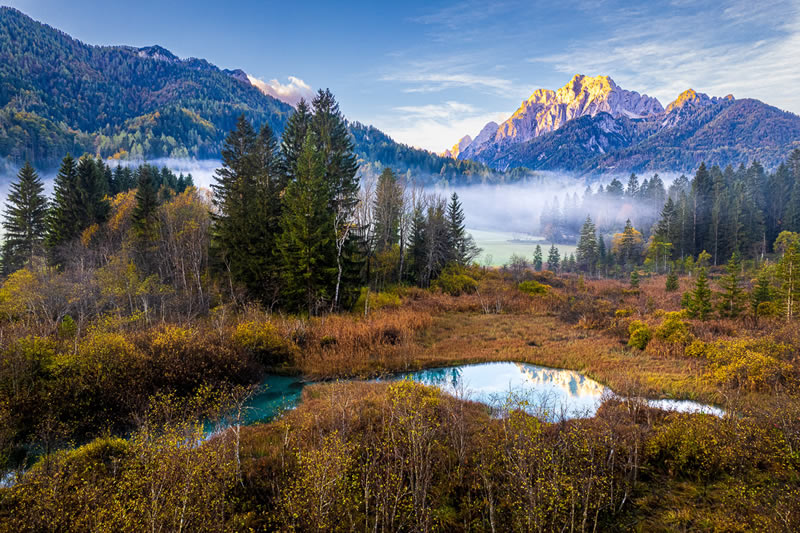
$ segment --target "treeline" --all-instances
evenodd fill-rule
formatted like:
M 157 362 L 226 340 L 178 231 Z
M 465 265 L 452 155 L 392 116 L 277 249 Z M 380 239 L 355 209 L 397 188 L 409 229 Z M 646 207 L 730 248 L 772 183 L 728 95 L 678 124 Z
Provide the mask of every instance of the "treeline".
M 351 136 L 332 93 L 321 90 L 310 105 L 301 102 L 289 122 L 279 145 L 268 124 L 257 132 L 243 115 L 226 140 L 222 168 L 218 169 L 210 198 L 193 188 L 192 176 L 176 175 L 167 168 L 111 166 L 88 155 L 77 159 L 69 155 L 63 159 L 50 200 L 44 197 L 42 182 L 27 163 L 11 187 L 4 218 L 3 270 L 8 291 L 25 275 L 48 279 L 91 278 L 78 298 L 64 298 L 82 309 L 39 310 L 57 321 L 77 312 L 83 319 L 111 308 L 122 314 L 159 311 L 162 316 L 192 316 L 220 303 L 257 301 L 267 308 L 314 315 L 353 307 L 365 287 L 379 291 L 387 286 L 411 282 L 427 288 L 449 264 L 468 265 L 478 252 L 464 228 L 464 213 L 456 195 L 447 201 L 424 193 L 386 168 L 378 180 L 362 189 Z

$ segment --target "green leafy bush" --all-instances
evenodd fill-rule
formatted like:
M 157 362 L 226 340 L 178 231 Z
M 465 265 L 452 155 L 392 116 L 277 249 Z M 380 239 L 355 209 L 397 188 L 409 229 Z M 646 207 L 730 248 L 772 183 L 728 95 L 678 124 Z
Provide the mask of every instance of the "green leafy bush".
M 630 335 L 628 345 L 629 347 L 636 348 L 640 350 L 644 350 L 652 338 L 653 334 L 651 328 L 645 323 L 641 321 L 635 320 L 629 324 L 628 331 Z
M 283 337 L 278 330 L 272 323 L 264 321 L 248 321 L 237 324 L 232 340 L 236 346 L 248 352 L 261 363 L 267 366 L 274 366 L 291 363 L 293 351 L 292 343 Z
M 470 294 L 475 293 L 478 287 L 477 281 L 473 278 L 465 274 L 454 272 L 444 271 L 436 281 L 432 285 L 433 288 L 438 288 L 443 292 L 452 296 L 459 296 L 462 294 Z
M 363 314 L 368 305 L 368 310 L 373 311 L 385 308 L 395 308 L 401 306 L 401 299 L 398 293 L 393 291 L 377 292 L 371 291 L 366 287 L 361 289 L 359 296 L 354 305 L 353 311 L 360 314 Z
M 521 282 L 518 286 L 519 290 L 527 294 L 532 295 L 542 295 L 547 294 L 551 287 L 547 285 L 532 280 L 530 281 L 525 281 Z

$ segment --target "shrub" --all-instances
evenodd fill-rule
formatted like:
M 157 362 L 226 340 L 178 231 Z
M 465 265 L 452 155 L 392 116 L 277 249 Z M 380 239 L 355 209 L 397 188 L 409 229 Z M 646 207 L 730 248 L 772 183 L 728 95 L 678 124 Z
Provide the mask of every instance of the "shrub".
M 292 362 L 293 347 L 291 341 L 284 338 L 272 323 L 265 321 L 248 321 L 237 324 L 232 340 L 237 347 L 246 351 L 264 366 L 276 366 Z
M 401 297 L 394 291 L 378 292 L 370 291 L 367 287 L 361 289 L 359 296 L 354 305 L 353 311 L 363 315 L 368 303 L 368 311 L 374 311 L 385 308 L 395 308 L 401 306 Z
M 532 280 L 530 281 L 525 281 L 521 282 L 518 286 L 519 290 L 527 294 L 532 295 L 543 295 L 547 293 L 551 287 L 547 285 Z
M 683 312 L 667 312 L 665 319 L 655 331 L 655 338 L 667 343 L 686 346 L 691 342 L 691 335 L 689 331 L 688 324 L 682 320 L 683 316 Z
M 625 318 L 629 317 L 633 315 L 633 310 L 628 308 L 625 308 L 621 309 L 617 309 L 615 312 L 615 317 L 618 318 Z
M 630 323 L 628 330 L 630 337 L 628 343 L 628 347 L 637 348 L 640 350 L 644 350 L 652 338 L 652 331 L 648 325 L 641 321 L 635 320 Z
M 707 346 L 705 353 L 710 363 L 710 376 L 716 383 L 734 388 L 758 391 L 762 390 L 775 389 L 793 380 L 795 372 L 791 364 L 779 359 L 787 347 L 767 342 L 758 342 L 747 339 L 741 339 L 732 341 L 721 341 Z
M 435 280 L 431 287 L 438 288 L 443 292 L 452 296 L 459 296 L 462 294 L 470 294 L 475 293 L 478 287 L 477 281 L 473 278 L 465 274 L 449 271 L 444 271 L 436 281 Z

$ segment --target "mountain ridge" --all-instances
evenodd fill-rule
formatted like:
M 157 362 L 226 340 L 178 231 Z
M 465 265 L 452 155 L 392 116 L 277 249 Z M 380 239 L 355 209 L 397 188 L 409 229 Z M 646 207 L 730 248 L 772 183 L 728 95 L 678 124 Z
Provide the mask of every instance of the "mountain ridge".
M 702 161 L 721 165 L 745 163 L 758 159 L 769 167 L 778 165 L 793 148 L 800 146 L 800 117 L 753 99 L 736 100 L 732 95 L 715 98 L 688 88 L 665 108 L 654 98 L 621 88 L 608 76 L 589 77 L 577 74 L 567 85 L 555 91 L 538 89 L 503 124 L 488 123 L 477 138 L 456 156 L 461 159 L 470 158 L 501 170 L 522 166 L 533 169 L 590 172 L 664 170 L 689 171 Z

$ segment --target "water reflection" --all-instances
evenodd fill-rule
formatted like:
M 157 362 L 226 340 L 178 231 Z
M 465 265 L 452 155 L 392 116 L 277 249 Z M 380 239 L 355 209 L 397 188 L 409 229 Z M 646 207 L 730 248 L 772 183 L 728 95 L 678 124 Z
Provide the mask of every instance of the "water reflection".
M 458 398 L 482 403 L 489 406 L 497 413 L 520 408 L 544 420 L 553 421 L 594 416 L 602 401 L 615 396 L 612 390 L 576 371 L 550 368 L 530 364 L 509 362 L 498 362 L 437 368 L 393 375 L 385 380 L 410 379 L 423 384 L 434 386 Z M 269 376 L 264 382 L 264 389 L 250 400 L 246 414 L 246 424 L 267 421 L 299 403 L 304 383 L 296 378 L 281 376 Z M 646 401 L 650 406 L 667 410 L 723 416 L 724 411 L 716 407 L 691 401 L 662 399 Z
M 496 409 L 504 409 L 520 407 L 544 419 L 553 420 L 593 416 L 602 401 L 603 395 L 611 393 L 607 387 L 575 371 L 549 368 L 523 363 L 500 362 L 464 366 L 452 368 L 425 370 L 403 374 L 392 379 L 410 379 L 428 385 L 436 386 L 445 392 L 458 397 L 484 403 Z

